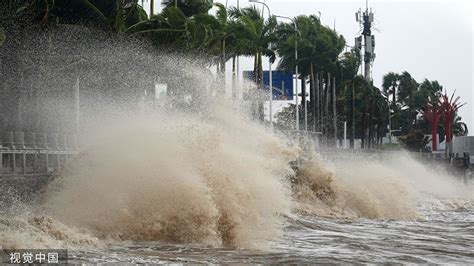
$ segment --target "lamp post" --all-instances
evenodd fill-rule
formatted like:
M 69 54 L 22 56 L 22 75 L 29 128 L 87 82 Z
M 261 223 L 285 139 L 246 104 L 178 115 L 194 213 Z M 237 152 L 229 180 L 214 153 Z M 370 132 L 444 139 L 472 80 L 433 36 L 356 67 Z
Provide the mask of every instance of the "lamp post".
M 391 110 L 389 98 L 389 94 L 387 97 L 388 109 L 389 112 L 388 117 L 389 123 L 388 127 L 389 135 L 389 144 L 392 144 L 392 132 L 391 128 L 392 130 L 391 115 Z
M 299 131 L 299 122 L 298 93 L 298 53 L 297 38 L 295 38 L 295 62 L 296 62 L 295 67 L 295 92 L 296 98 L 295 96 L 296 112 L 296 130 Z M 289 17 L 276 15 L 274 16 L 279 18 L 286 19 L 287 19 L 293 22 L 294 26 L 295 33 L 295 37 L 299 32 L 297 25 L 295 20 Z M 306 94 L 305 97 L 306 99 Z
M 272 110 L 273 94 L 273 90 L 272 71 L 272 63 L 270 57 L 269 60 L 269 118 L 270 128 L 273 133 L 273 114 Z M 263 2 L 256 0 L 249 0 L 249 2 L 262 4 L 262 5 L 266 7 L 268 11 L 269 18 L 271 18 L 271 12 L 268 5 L 264 2 Z

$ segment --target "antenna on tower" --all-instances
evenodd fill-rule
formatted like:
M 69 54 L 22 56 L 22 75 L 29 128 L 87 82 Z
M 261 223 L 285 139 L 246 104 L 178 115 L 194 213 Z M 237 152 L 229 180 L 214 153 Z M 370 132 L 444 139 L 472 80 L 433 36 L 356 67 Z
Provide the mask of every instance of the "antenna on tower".
M 355 46 L 358 51 L 361 52 L 363 51 L 361 58 L 363 57 L 364 74 L 366 81 L 371 81 L 371 65 L 375 58 L 375 37 L 372 33 L 372 24 L 374 20 L 374 15 L 371 8 L 369 12 L 368 0 L 366 0 L 366 9 L 363 13 L 360 9 L 356 14 L 356 20 L 362 28 L 362 32 L 360 36 L 356 37 L 355 42 L 356 42 Z M 362 46 L 362 39 L 364 44 Z

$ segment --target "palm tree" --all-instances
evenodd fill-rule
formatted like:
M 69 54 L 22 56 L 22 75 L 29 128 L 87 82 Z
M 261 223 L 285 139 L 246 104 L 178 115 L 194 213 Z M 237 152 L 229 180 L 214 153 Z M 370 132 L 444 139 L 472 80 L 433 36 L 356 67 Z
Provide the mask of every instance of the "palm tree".
M 169 50 L 175 52 L 202 54 L 206 49 L 206 45 L 211 35 L 210 27 L 206 22 L 211 18 L 206 14 L 200 14 L 190 18 L 186 17 L 180 9 L 173 6 L 171 6 L 162 10 L 162 13 L 155 15 L 150 19 L 136 24 L 128 28 L 126 32 L 134 36 L 141 36 L 150 39 L 153 44 L 161 49 Z
M 340 113 L 344 113 L 345 116 L 349 123 L 352 133 L 350 136 L 350 147 L 354 148 L 355 130 L 355 88 L 354 79 L 357 75 L 357 72 L 360 65 L 360 52 L 354 49 L 349 52 L 344 53 L 338 61 L 338 67 L 341 77 L 340 87 L 339 91 L 341 92 L 342 96 L 341 96 L 344 102 L 343 109 Z
M 224 5 L 217 3 L 213 4 L 218 8 L 217 9 L 215 17 L 213 16 L 207 16 L 207 24 L 210 25 L 210 29 L 212 32 L 211 36 L 206 48 L 207 50 L 207 54 L 216 58 L 213 60 L 218 67 L 220 79 L 222 84 L 225 84 L 225 77 L 226 63 L 230 58 L 236 54 L 236 50 L 234 45 L 232 45 L 235 41 L 235 37 L 234 30 L 236 27 L 234 22 L 230 20 L 228 12 Z
M 240 9 L 236 8 L 230 8 L 229 11 L 230 17 L 234 20 L 233 25 L 233 29 L 235 32 L 235 45 L 242 56 L 254 56 L 254 81 L 259 89 L 263 89 L 262 85 L 263 75 L 263 66 L 262 57 L 265 56 L 269 57 L 272 62 L 275 60 L 276 56 L 274 51 L 270 47 L 271 43 L 275 42 L 274 30 L 277 24 L 275 18 L 273 17 L 265 21 L 261 15 L 261 10 L 254 6 Z M 263 103 L 259 103 L 257 109 L 257 115 L 262 122 L 263 120 Z
M 387 99 L 391 98 L 388 96 L 392 95 L 391 108 L 392 106 L 393 109 L 396 104 L 396 96 L 398 91 L 399 79 L 399 75 L 393 72 L 389 72 L 389 73 L 383 76 L 383 84 L 382 86 L 384 95 L 386 95 Z
M 454 136 L 466 136 L 470 133 L 469 132 L 467 124 L 461 121 L 462 118 L 459 116 L 456 113 L 453 120 L 452 130 Z
M 417 91 L 414 93 L 413 98 L 413 107 L 414 111 L 418 111 L 432 101 L 438 99 L 441 95 L 443 88 L 437 81 L 430 81 L 426 78 L 419 86 Z
M 413 96 L 416 92 L 418 88 L 418 84 L 415 79 L 412 78 L 410 74 L 405 70 L 399 77 L 399 91 L 398 93 L 399 99 L 407 108 L 407 129 L 410 130 L 413 128 L 414 123 L 416 123 L 416 114 L 414 110 L 413 101 Z
M 274 39 L 273 32 L 276 25 L 276 20 L 275 18 L 265 21 L 261 15 L 261 10 L 253 6 L 251 7 L 239 9 L 235 8 L 230 8 L 229 11 L 230 17 L 234 19 L 235 23 L 234 25 L 237 37 L 237 45 L 244 56 L 254 56 L 254 65 L 255 81 L 261 88 L 263 66 L 262 68 L 262 57 L 267 56 L 274 60 L 275 58 L 275 53 L 269 48 L 270 44 Z
M 344 39 L 335 32 L 327 27 L 322 26 L 318 17 L 312 15 L 310 16 L 299 16 L 294 19 L 296 23 L 299 31 L 299 35 L 295 37 L 293 25 L 286 23 L 282 23 L 278 26 L 277 33 L 281 40 L 276 45 L 278 53 L 281 58 L 278 68 L 282 70 L 292 71 L 297 62 L 300 70 L 302 85 L 302 94 L 306 96 L 306 80 L 309 76 L 310 84 L 310 89 L 312 96 L 310 102 L 313 121 L 313 127 L 317 130 L 316 125 L 320 125 L 323 112 L 328 109 L 329 102 L 327 100 L 330 93 L 328 86 L 317 86 L 316 72 L 321 74 L 319 80 L 322 80 L 322 72 L 326 71 L 335 73 L 337 69 L 336 64 L 339 55 L 342 51 L 345 45 Z M 298 63 L 295 59 L 294 49 L 295 41 L 298 41 Z M 303 100 L 302 107 L 304 108 L 307 103 Z
M 171 7 L 179 8 L 183 13 L 186 17 L 191 17 L 198 14 L 207 14 L 209 10 L 213 7 L 213 1 L 211 0 L 184 0 L 186 1 L 178 0 L 165 0 L 161 2 L 163 3 L 165 9 Z

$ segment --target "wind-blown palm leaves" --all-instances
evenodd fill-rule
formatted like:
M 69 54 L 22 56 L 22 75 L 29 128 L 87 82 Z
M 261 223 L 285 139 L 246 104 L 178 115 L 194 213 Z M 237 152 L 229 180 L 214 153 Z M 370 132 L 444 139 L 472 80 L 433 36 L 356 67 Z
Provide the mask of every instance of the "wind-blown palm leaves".
M 324 112 L 330 104 L 327 100 L 330 93 L 330 86 L 318 86 L 316 77 L 317 73 L 330 72 L 337 76 L 338 66 L 338 58 L 345 46 L 344 38 L 328 27 L 322 26 L 318 17 L 312 15 L 310 16 L 299 16 L 294 19 L 299 32 L 295 34 L 293 23 L 283 23 L 279 24 L 276 31 L 280 39 L 276 43 L 276 48 L 281 59 L 278 68 L 284 70 L 292 72 L 296 64 L 298 64 L 302 82 L 302 94 L 306 96 L 306 79 L 310 79 L 310 86 L 311 96 L 310 101 L 313 123 L 314 130 L 320 130 L 326 128 L 324 124 L 320 129 L 322 121 L 330 122 L 321 117 L 329 115 Z M 296 41 L 298 45 L 298 60 L 296 61 L 294 49 Z M 304 100 L 301 106 L 307 105 Z M 322 89 L 317 91 L 316 87 Z M 323 79 L 320 76 L 319 80 Z
M 194 20 L 185 16 L 180 9 L 173 7 L 166 8 L 161 14 L 152 16 L 149 20 L 136 24 L 126 30 L 127 33 L 137 36 L 143 36 L 149 38 L 152 42 L 155 45 L 165 49 L 170 48 L 177 51 L 184 51 L 192 48 L 199 49 L 202 44 L 202 40 L 206 38 L 207 31 L 204 25 L 197 26 Z
M 310 16 L 299 16 L 295 18 L 299 33 L 296 39 L 298 42 L 298 63 L 300 67 L 302 75 L 306 76 L 310 75 L 312 64 L 314 72 L 323 71 L 334 71 L 337 60 L 345 45 L 345 40 L 334 31 L 320 24 L 320 19 L 313 15 Z M 293 70 L 296 63 L 294 49 L 295 45 L 295 33 L 292 23 L 280 23 L 277 30 L 278 35 L 282 41 L 278 42 L 276 47 L 281 59 L 279 64 L 279 68 L 287 71 Z
M 354 130 L 350 136 L 350 144 L 352 148 L 354 146 L 355 130 L 355 87 L 354 80 L 357 76 L 357 72 L 359 68 L 361 60 L 359 51 L 353 49 L 349 52 L 345 52 L 339 59 L 338 64 L 338 68 L 341 75 L 341 79 L 339 88 L 341 100 L 342 100 L 343 104 L 342 108 L 340 108 L 340 113 L 342 113 L 346 121 L 349 121 L 349 127 Z
M 208 22 L 213 30 L 212 36 L 209 40 L 207 46 L 209 56 L 214 57 L 213 61 L 218 65 L 220 73 L 221 82 L 225 83 L 225 67 L 226 63 L 230 58 L 236 54 L 235 45 L 231 45 L 236 41 L 235 28 L 235 22 L 231 21 L 227 10 L 224 5 L 217 3 L 215 5 L 217 9 L 215 17 L 211 16 L 209 17 L 212 18 Z
M 404 72 L 400 74 L 391 72 L 385 75 L 383 79 L 383 94 L 390 99 L 390 107 L 394 114 L 392 120 L 392 125 L 394 128 L 401 129 L 402 134 L 406 134 L 411 130 L 417 127 L 419 113 L 430 101 L 439 97 L 443 87 L 436 81 L 430 81 L 426 79 L 420 84 L 406 71 Z
M 454 119 L 453 120 L 452 131 L 454 136 L 466 136 L 470 133 L 469 132 L 467 124 L 461 121 L 462 118 L 459 116 L 455 115 Z
M 185 1 L 179 0 L 165 0 L 161 3 L 165 6 L 164 10 L 171 7 L 175 7 L 180 9 L 186 17 L 190 17 L 195 15 L 198 14 L 207 14 L 209 10 L 213 7 L 213 1 L 211 0 L 189 0 Z
M 39 0 L 33 0 L 25 3 L 16 10 L 18 16 L 23 17 L 22 21 L 29 21 L 34 24 L 39 22 L 43 26 L 49 24 L 77 24 L 100 28 L 106 30 L 110 30 L 114 32 L 123 32 L 129 27 L 148 18 L 142 7 L 138 4 L 138 0 L 126 0 L 122 1 L 112 0 L 50 0 L 43 1 Z
M 261 87 L 263 72 L 263 64 L 262 62 L 263 56 L 268 56 L 273 63 L 276 57 L 274 50 L 270 49 L 270 44 L 275 41 L 274 31 L 276 24 L 276 19 L 273 17 L 266 21 L 261 15 L 261 10 L 254 6 L 242 9 L 232 8 L 229 9 L 230 17 L 234 20 L 233 29 L 235 30 L 236 38 L 236 49 L 239 54 L 245 56 L 250 56 L 254 57 L 254 67 L 255 81 L 258 87 Z
M 399 75 L 395 73 L 391 72 L 387 73 L 389 74 L 384 75 L 382 88 L 383 88 L 384 95 L 386 95 L 387 99 L 390 99 L 390 94 L 392 97 L 391 105 L 392 109 L 393 109 L 396 104 L 396 97 L 398 89 L 399 77 Z
M 354 82 L 356 89 L 355 109 L 356 117 L 356 123 L 360 131 L 359 136 L 361 140 L 362 148 L 373 148 L 376 143 L 380 143 L 385 132 L 385 127 L 388 123 L 388 107 L 386 99 L 378 88 L 367 82 L 365 78 L 361 76 L 354 77 Z
M 214 4 L 217 8 L 216 17 L 206 13 L 198 13 L 187 16 L 180 8 L 170 5 L 163 9 L 162 13 L 152 16 L 149 20 L 136 24 L 128 29 L 127 33 L 133 36 L 141 36 L 150 39 L 154 45 L 161 49 L 169 50 L 173 52 L 179 52 L 201 56 L 207 60 L 210 64 L 218 64 L 223 65 L 230 57 L 226 55 L 227 46 L 226 41 L 233 36 L 225 7 L 220 4 Z

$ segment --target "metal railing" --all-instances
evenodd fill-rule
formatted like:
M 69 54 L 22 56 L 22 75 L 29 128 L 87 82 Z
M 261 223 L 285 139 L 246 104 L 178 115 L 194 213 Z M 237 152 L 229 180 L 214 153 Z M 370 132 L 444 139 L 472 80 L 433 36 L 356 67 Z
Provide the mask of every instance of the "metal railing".
M 69 157 L 77 153 L 78 147 L 77 138 L 75 134 L 39 133 L 37 132 L 19 132 L 8 131 L 0 133 L 0 178 L 28 176 L 47 175 L 60 169 L 61 167 Z

